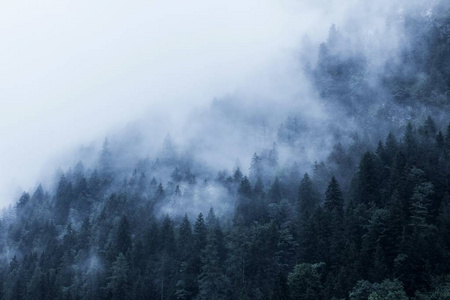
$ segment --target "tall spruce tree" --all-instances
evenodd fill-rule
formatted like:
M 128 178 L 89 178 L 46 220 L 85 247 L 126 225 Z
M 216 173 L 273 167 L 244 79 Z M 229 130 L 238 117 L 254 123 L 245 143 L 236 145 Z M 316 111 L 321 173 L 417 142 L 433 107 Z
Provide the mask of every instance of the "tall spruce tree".
M 335 213 L 340 216 L 344 215 L 343 214 L 344 201 L 340 187 L 334 175 L 329 183 L 326 193 L 324 205 L 327 211 L 330 212 Z

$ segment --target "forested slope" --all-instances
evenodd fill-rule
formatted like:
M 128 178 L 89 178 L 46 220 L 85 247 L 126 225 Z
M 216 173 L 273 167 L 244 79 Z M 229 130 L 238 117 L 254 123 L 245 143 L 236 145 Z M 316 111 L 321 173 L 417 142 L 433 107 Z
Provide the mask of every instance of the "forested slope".
M 178 151 L 169 137 L 158 157 L 138 159 L 136 164 L 125 166 L 106 140 L 94 166 L 85 167 L 81 162 L 60 174 L 54 189 L 40 186 L 34 191 L 24 192 L 13 208 L 5 210 L 0 224 L 0 296 L 4 299 L 334 299 L 450 299 L 450 44 L 450 13 L 443 5 L 433 15 L 411 16 L 403 21 L 409 42 L 400 52 L 401 56 L 387 62 L 382 69 L 373 70 L 362 52 L 347 52 L 345 34 L 332 25 L 329 38 L 318 48 L 318 65 L 305 67 L 326 109 L 334 112 L 337 118 L 350 120 L 357 128 L 345 129 L 345 121 L 332 132 L 334 143 L 323 159 L 312 163 L 306 169 L 296 164 L 303 159 L 295 156 L 299 147 L 309 147 L 304 138 L 310 128 L 299 119 L 289 116 L 280 126 L 272 148 L 256 150 L 248 170 L 238 168 L 218 171 L 220 166 L 209 165 L 189 152 Z M 279 147 L 292 151 L 292 160 L 280 160 Z

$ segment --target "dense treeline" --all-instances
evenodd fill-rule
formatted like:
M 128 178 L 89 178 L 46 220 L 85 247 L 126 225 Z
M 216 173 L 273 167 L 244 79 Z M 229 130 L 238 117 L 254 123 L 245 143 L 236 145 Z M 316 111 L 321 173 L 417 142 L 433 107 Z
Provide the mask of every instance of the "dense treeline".
M 414 14 L 399 15 L 397 20 L 391 20 L 393 26 L 400 26 L 405 36 L 401 38 L 398 54 L 388 57 L 387 62 L 381 66 L 374 66 L 374 62 L 381 57 L 370 57 L 361 41 L 355 42 L 355 37 L 339 30 L 334 24 L 330 29 L 327 41 L 321 44 L 318 53 L 318 61 L 316 67 L 308 69 L 317 89 L 322 97 L 335 110 L 345 110 L 350 117 L 359 119 L 361 127 L 373 122 L 370 134 L 375 134 L 377 126 L 400 122 L 405 115 L 404 108 L 408 109 L 406 114 L 415 118 L 424 116 L 426 112 L 431 110 L 435 113 L 444 108 L 449 109 L 450 80 L 450 63 L 448 58 L 450 54 L 450 7 L 447 1 L 442 1 L 429 12 L 422 11 Z M 369 116 L 373 120 L 366 120 Z
M 235 211 L 232 218 L 215 216 L 214 209 L 193 219 L 156 215 L 156 207 L 181 191 L 178 187 L 172 191 L 136 172 L 118 187 L 113 188 L 114 174 L 109 166 L 111 157 L 107 146 L 102 153 L 98 171 L 86 172 L 80 164 L 69 173 L 61 176 L 54 195 L 47 193 L 40 187 L 31 195 L 24 193 L 16 205 L 16 215 L 2 220 L 2 253 L 11 258 L 1 268 L 2 283 L 1 294 L 4 299 L 94 298 L 109 299 L 327 299 L 334 297 L 356 299 L 378 298 L 403 299 L 413 295 L 420 299 L 442 299 L 449 292 L 450 213 L 450 127 L 441 132 L 431 117 L 418 129 L 409 124 L 401 138 L 390 134 L 373 149 L 362 153 L 348 189 L 342 191 L 339 174 L 349 167 L 344 162 L 354 156 L 351 149 L 332 153 L 328 162 L 315 165 L 310 177 L 307 172 L 295 185 L 297 193 L 293 194 L 289 176 L 275 177 L 268 185 L 261 180 L 260 158 L 254 158 L 249 178 L 237 168 L 232 176 L 219 175 L 215 181 L 226 188 L 235 200 Z M 172 180 L 198 185 L 177 168 Z M 320 192 L 321 181 L 327 179 L 325 193 Z
M 119 164 L 106 140 L 96 166 L 88 170 L 80 163 L 60 176 L 55 188 L 46 190 L 41 185 L 32 193 L 23 193 L 13 209 L 7 210 L 0 221 L 0 298 L 5 299 L 399 299 L 450 299 L 450 125 L 447 126 L 450 89 L 450 22 L 448 7 L 441 6 L 433 14 L 406 18 L 404 23 L 411 45 L 402 50 L 399 58 L 386 64 L 385 70 L 369 71 L 368 59 L 363 52 L 349 50 L 345 35 L 333 25 L 327 42 L 320 46 L 317 66 L 307 69 L 326 106 L 343 110 L 339 117 L 352 117 L 361 130 L 351 136 L 335 127 L 335 144 L 324 161 L 315 162 L 309 170 L 301 169 L 295 157 L 286 164 L 280 162 L 279 146 L 294 150 L 304 146 L 305 134 L 311 126 L 292 116 L 278 128 L 277 143 L 252 157 L 250 170 L 224 170 L 212 175 L 213 166 L 204 166 L 192 157 L 178 152 L 170 138 L 165 140 L 161 154 L 156 160 L 143 159 L 130 171 Z M 214 196 L 217 201 L 204 211 L 198 203 Z M 423 117 L 423 112 L 432 113 L 442 111 L 437 117 Z

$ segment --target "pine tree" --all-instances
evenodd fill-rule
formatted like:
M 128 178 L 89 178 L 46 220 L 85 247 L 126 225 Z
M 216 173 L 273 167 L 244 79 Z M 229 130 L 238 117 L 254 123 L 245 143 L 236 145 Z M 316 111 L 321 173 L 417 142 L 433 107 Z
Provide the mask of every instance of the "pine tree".
M 130 292 L 129 269 L 128 263 L 123 253 L 120 253 L 117 258 L 113 264 L 111 269 L 110 274 L 107 279 L 106 293 L 107 299 L 118 299 L 116 300 L 130 299 Z
M 241 172 L 239 167 L 237 167 L 233 175 L 233 178 L 234 182 L 239 183 L 240 183 L 243 177 L 243 176 L 242 172 Z
M 108 180 L 110 180 L 112 175 L 113 170 L 112 167 L 112 155 L 110 149 L 109 142 L 107 138 L 105 138 L 102 148 L 99 160 L 99 168 L 100 174 L 106 178 Z
M 16 207 L 19 212 L 26 206 L 30 199 L 30 195 L 28 193 L 24 192 L 19 199 L 19 201 L 17 203 Z
M 168 215 L 166 215 L 162 223 L 160 234 L 161 241 L 160 242 L 160 246 L 162 247 L 163 251 L 167 253 L 170 256 L 176 255 L 175 254 L 176 245 L 174 231 L 172 221 Z
M 409 163 L 414 164 L 416 164 L 415 163 L 417 159 L 417 144 L 415 136 L 415 132 L 411 123 L 408 123 L 405 132 L 403 139 L 404 148 L 406 157 Z
M 385 161 L 385 165 L 391 166 L 399 149 L 398 148 L 398 144 L 397 140 L 392 132 L 389 132 L 385 142 L 385 150 L 387 161 Z
M 250 235 L 249 237 L 248 229 L 240 224 L 239 224 L 233 228 L 230 235 L 230 251 L 226 262 L 227 274 L 233 288 L 232 291 L 232 298 L 237 299 L 245 299 L 247 296 L 247 283 L 249 275 L 248 273 L 249 257 Z
M 58 184 L 58 185 L 55 197 L 55 208 L 56 212 L 55 214 L 55 218 L 58 224 L 62 224 L 66 223 L 69 213 L 72 199 L 73 195 L 72 190 L 72 185 L 67 179 L 65 175 L 62 175 Z
M 115 245 L 116 249 L 116 253 L 121 253 L 125 255 L 130 248 L 131 246 L 131 237 L 129 224 L 127 218 L 123 216 L 120 221 L 117 231 L 116 236 L 116 240 Z
M 279 204 L 281 200 L 283 197 L 282 190 L 279 178 L 277 177 L 275 177 L 275 179 L 269 191 L 269 200 L 271 203 L 275 203 Z
M 188 291 L 194 295 L 198 294 L 198 277 L 201 272 L 202 263 L 201 258 L 201 254 L 205 248 L 207 243 L 208 228 L 205 223 L 202 212 L 201 214 L 200 212 L 194 225 L 193 236 L 193 249 L 192 256 L 187 267 L 189 273 L 192 277 L 185 283 L 188 287 Z
M 258 179 L 256 178 L 262 177 L 264 176 L 263 171 L 263 162 L 261 157 L 255 153 L 254 154 L 251 161 L 250 172 L 250 179 L 254 182 Z
M 158 183 L 160 184 L 157 187 L 157 189 L 155 193 L 155 199 L 158 201 L 164 198 L 165 196 L 165 192 L 163 188 L 162 183 Z
M 32 201 L 37 204 L 42 204 L 42 203 L 44 199 L 44 192 L 41 184 L 39 184 L 39 185 L 35 191 L 32 196 Z
M 421 127 L 421 132 L 427 139 L 431 139 L 435 137 L 437 132 L 437 129 L 436 124 L 432 118 L 430 117 L 432 116 L 428 116 L 422 128 Z
M 328 186 L 326 193 L 325 201 L 324 205 L 328 212 L 332 212 L 337 213 L 337 215 L 341 216 L 343 215 L 343 211 L 344 201 L 342 197 L 342 193 L 340 189 L 340 187 L 335 177 L 333 176 Z
M 252 196 L 252 190 L 250 182 L 246 176 L 244 176 L 240 183 L 240 185 L 238 191 L 239 195 L 249 198 Z
M 185 215 L 180 226 L 178 230 L 178 238 L 177 240 L 178 244 L 177 249 L 179 249 L 179 253 L 180 259 L 183 262 L 187 262 L 190 257 L 191 257 L 192 253 L 192 230 L 191 225 L 187 216 L 187 214 L 185 214 Z
M 380 188 L 380 177 L 378 171 L 379 165 L 378 167 L 376 156 L 370 152 L 366 152 L 362 157 L 359 165 L 358 178 L 358 195 L 359 203 L 373 203 L 377 205 L 381 205 Z
M 304 221 L 308 220 L 317 206 L 319 205 L 319 197 L 317 192 L 307 172 L 305 174 L 300 184 L 298 194 L 298 204 L 300 215 L 300 220 Z
M 321 270 L 324 266 L 324 263 L 313 264 L 309 264 L 303 263 L 295 266 L 294 270 L 290 273 L 288 277 L 288 281 L 291 299 L 306 299 L 322 299 L 323 287 L 321 276 Z
M 192 261 L 194 253 L 193 250 L 193 236 L 190 222 L 186 213 L 178 230 L 178 240 L 177 238 L 178 245 L 178 253 L 180 262 L 179 271 L 180 275 L 176 284 L 176 292 L 175 292 L 177 299 L 182 300 L 191 298 L 196 289 L 196 279 L 197 274 L 194 274 L 192 268 Z
M 259 176 L 258 179 L 257 179 L 253 189 L 253 194 L 260 199 L 263 199 L 265 195 L 264 190 L 264 185 L 261 178 Z
M 201 268 L 201 272 L 198 276 L 199 288 L 199 299 L 226 299 L 228 284 L 228 280 L 224 274 L 221 265 L 217 246 L 216 233 L 213 231 L 209 231 L 208 235 L 207 244 L 202 252 L 201 259 L 202 264 Z

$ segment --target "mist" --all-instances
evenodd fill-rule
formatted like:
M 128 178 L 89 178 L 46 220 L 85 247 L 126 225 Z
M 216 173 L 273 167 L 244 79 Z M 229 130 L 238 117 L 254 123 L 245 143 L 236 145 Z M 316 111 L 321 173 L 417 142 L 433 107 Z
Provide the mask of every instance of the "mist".
M 155 1 L 7 1 L 1 5 L 0 19 L 0 299 L 351 299 L 439 299 L 447 297 L 450 284 L 450 82 L 450 1 L 401 0 L 397 1 L 340 0 L 220 1 L 163 2 Z
M 28 188 L 37 182 L 41 176 L 53 171 L 60 162 L 54 157 L 97 139 L 101 140 L 111 132 L 147 114 L 184 115 L 195 107 L 205 105 L 215 96 L 234 90 L 241 83 L 282 49 L 292 47 L 295 42 L 290 36 L 292 18 L 279 3 L 260 5 L 255 1 L 240 3 L 221 2 L 213 4 L 206 1 L 186 3 L 147 1 L 102 1 L 94 3 L 86 1 L 71 2 L 67 1 L 29 1 L 19 2 L 8 1 L 3 4 L 0 14 L 0 35 L 4 46 L 0 51 L 0 97 L 2 106 L 1 129 L 1 168 L 9 173 L 0 178 L 1 201 L 3 205 L 11 202 L 12 193 L 19 187 Z
M 303 73 L 304 61 L 314 64 L 319 43 L 326 40 L 331 23 L 353 35 L 352 48 L 365 50 L 375 71 L 397 52 L 403 34 L 394 19 L 398 13 L 426 5 L 422 2 L 401 1 L 395 4 L 385 1 L 374 3 L 367 1 L 332 1 L 325 4 L 316 1 L 244 2 L 217 2 L 197 1 L 186 3 L 147 1 L 113 2 L 24 1 L 19 3 L 10 1 L 4 4 L 0 16 L 0 36 L 5 46 L 0 49 L 0 95 L 2 110 L 0 121 L 1 150 L 0 165 L 4 175 L 0 177 L 0 197 L 2 205 L 11 204 L 22 190 L 27 190 L 52 177 L 58 168 L 66 168 L 75 163 L 72 153 L 91 147 L 99 147 L 105 136 L 125 135 L 138 131 L 146 143 L 137 151 L 140 156 L 157 151 L 166 135 L 171 134 L 183 147 L 202 136 L 210 136 L 201 142 L 214 146 L 202 154 L 207 162 L 221 160 L 223 167 L 231 167 L 238 158 L 246 165 L 254 151 L 272 145 L 279 124 L 289 115 L 307 115 L 310 121 L 331 121 L 319 100 L 320 96 Z M 216 98 L 225 103 L 237 101 L 241 107 L 232 109 L 231 114 L 222 120 L 228 124 L 219 124 L 211 115 L 210 107 Z M 265 139 L 251 137 L 252 124 L 247 132 L 239 126 L 248 121 L 248 111 L 272 130 Z M 243 140 L 250 136 L 243 147 L 232 147 Z M 219 134 L 204 129 L 209 127 L 218 129 Z M 308 164 L 316 158 L 315 154 L 308 157 Z M 244 119 L 234 115 L 239 110 Z M 222 134 L 229 134 L 228 139 L 221 139 Z M 324 126 L 315 133 L 326 131 Z

